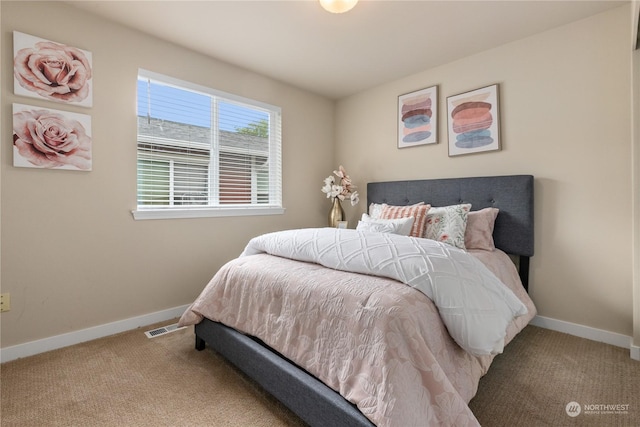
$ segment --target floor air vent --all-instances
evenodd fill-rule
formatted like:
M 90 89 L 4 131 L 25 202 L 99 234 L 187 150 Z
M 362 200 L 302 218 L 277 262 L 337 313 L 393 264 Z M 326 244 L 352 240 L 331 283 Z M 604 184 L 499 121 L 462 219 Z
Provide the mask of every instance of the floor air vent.
M 152 338 L 163 335 L 167 334 L 174 331 L 186 328 L 186 326 L 180 327 L 176 324 L 171 324 L 173 325 L 170 325 L 158 328 L 145 332 L 145 334 L 148 338 Z

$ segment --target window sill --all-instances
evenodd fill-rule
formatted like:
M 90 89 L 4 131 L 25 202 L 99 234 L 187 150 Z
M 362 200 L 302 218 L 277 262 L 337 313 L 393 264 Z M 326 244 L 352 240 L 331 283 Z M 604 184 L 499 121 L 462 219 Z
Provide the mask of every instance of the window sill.
M 183 209 L 144 209 L 131 211 L 135 220 L 170 219 L 202 218 L 215 217 L 225 217 L 274 215 L 284 214 L 285 209 L 280 207 L 244 208 L 232 207 L 234 208 L 217 208 Z

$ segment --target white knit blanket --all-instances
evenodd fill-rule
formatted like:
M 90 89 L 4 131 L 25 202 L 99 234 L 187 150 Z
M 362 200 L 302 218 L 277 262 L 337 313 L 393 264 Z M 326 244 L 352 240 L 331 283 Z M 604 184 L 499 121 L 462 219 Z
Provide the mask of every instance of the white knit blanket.
M 252 239 L 245 248 L 241 256 L 247 256 L 262 253 L 318 264 L 334 269 L 395 279 L 422 292 L 434 302 L 452 338 L 469 353 L 477 356 L 502 353 L 507 326 L 517 317 L 527 313 L 527 308 L 506 286 L 477 259 L 465 251 L 437 241 L 385 233 L 367 232 L 347 229 L 315 228 L 311 229 L 298 229 L 265 234 Z

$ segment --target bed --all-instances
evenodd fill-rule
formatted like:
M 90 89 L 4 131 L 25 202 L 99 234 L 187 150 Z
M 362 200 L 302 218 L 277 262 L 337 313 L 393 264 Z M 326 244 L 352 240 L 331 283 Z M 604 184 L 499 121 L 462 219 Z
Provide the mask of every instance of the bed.
M 293 260 L 261 249 L 237 258 L 221 269 L 180 319 L 182 325 L 195 324 L 196 349 L 201 350 L 208 346 L 222 355 L 311 426 L 479 425 L 467 405 L 476 392 L 479 379 L 488 370 L 492 360 L 501 350 L 474 354 L 465 351 L 449 324 L 445 325 L 436 313 L 445 311 L 420 292 L 392 278 L 372 276 L 367 272 L 340 271 L 343 259 L 334 266 L 322 266 L 308 260 Z M 529 175 L 500 176 L 368 183 L 367 188 L 367 205 L 411 206 L 427 202 L 433 207 L 470 204 L 472 212 L 494 207 L 499 210 L 492 230 L 496 251 L 452 251 L 454 255 L 481 260 L 483 264 L 493 262 L 482 257 L 511 257 L 519 267 L 490 267 L 491 271 L 509 286 L 508 297 L 514 296 L 527 309 L 509 320 L 501 343 L 505 345 L 535 316 L 535 308 L 527 294 L 529 259 L 533 254 L 533 177 Z M 311 229 L 293 232 L 300 238 L 333 239 L 344 235 L 337 229 Z M 293 280 L 307 281 L 300 291 L 304 300 L 295 300 L 278 287 Z M 272 287 L 258 290 L 259 298 L 233 295 L 235 286 L 254 288 L 264 283 Z M 403 341 L 380 342 L 372 331 L 385 330 L 385 336 L 412 335 Z M 314 333 L 331 335 L 335 327 L 331 348 L 320 348 Z M 357 296 L 345 296 L 332 289 L 322 287 L 324 282 L 338 283 Z M 378 351 L 398 366 L 384 368 L 371 354 Z M 379 325 L 384 309 L 394 314 L 393 326 Z M 384 239 L 416 242 L 433 246 L 433 241 L 392 236 Z M 361 330 L 351 332 L 353 318 L 364 324 Z M 350 230 L 348 236 L 359 234 L 375 240 L 379 236 Z M 299 332 L 310 321 L 315 332 Z M 406 354 L 414 347 L 420 351 L 418 356 Z M 232 275 L 237 286 L 226 285 Z M 285 324 L 282 319 L 288 316 L 294 324 Z M 291 279 L 299 272 L 305 279 Z M 281 248 L 281 239 L 271 246 Z M 362 298 L 351 306 L 351 298 Z M 339 301 L 335 306 L 328 304 L 332 300 Z M 444 244 L 433 249 L 442 251 Z M 303 314 L 291 312 L 299 308 Z

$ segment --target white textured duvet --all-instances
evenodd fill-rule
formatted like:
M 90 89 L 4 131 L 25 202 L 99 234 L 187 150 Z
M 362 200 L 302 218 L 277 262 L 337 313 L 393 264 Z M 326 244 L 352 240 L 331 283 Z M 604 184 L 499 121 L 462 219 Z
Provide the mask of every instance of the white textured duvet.
M 472 355 L 479 356 L 501 353 L 504 347 L 507 328 L 516 317 L 527 314 L 527 308 L 484 264 L 467 252 L 436 241 L 390 234 L 328 228 L 300 229 L 265 234 L 251 240 L 241 255 L 246 256 L 265 253 L 295 260 L 316 263 L 333 269 L 390 278 L 401 282 L 422 292 L 434 302 L 449 333 L 456 343 Z

